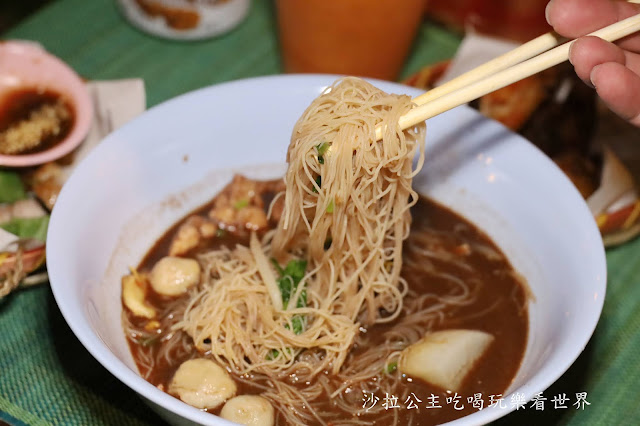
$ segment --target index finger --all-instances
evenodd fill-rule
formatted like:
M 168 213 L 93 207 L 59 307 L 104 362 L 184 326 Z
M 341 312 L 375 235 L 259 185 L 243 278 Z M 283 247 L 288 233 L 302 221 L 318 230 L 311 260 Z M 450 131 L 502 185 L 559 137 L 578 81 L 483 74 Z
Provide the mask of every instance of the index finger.
M 629 3 L 625 1 L 597 0 L 551 0 L 547 7 L 547 19 L 556 32 L 566 37 L 577 38 L 601 28 L 640 13 L 640 5 Z M 626 49 L 640 52 L 640 35 L 633 35 L 616 44 Z

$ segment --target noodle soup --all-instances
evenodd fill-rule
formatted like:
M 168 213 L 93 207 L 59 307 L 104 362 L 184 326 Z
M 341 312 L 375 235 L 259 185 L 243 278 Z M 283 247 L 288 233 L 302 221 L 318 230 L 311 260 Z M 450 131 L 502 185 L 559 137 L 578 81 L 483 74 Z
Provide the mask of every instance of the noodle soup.
M 528 333 L 527 288 L 499 249 L 479 230 L 454 213 L 421 197 L 411 188 L 412 179 L 421 165 L 413 166 L 413 157 L 423 154 L 424 125 L 404 131 L 397 130 L 397 118 L 413 107 L 408 96 L 387 95 L 359 79 L 345 79 L 333 85 L 311 104 L 296 124 L 287 156 L 289 166 L 283 181 L 257 182 L 238 175 L 212 202 L 177 223 L 153 248 L 138 267 L 122 278 L 123 322 L 140 374 L 153 384 L 193 406 L 244 424 L 435 424 L 468 414 L 500 399 L 516 373 L 524 353 Z M 375 139 L 375 126 L 385 128 L 381 142 Z
M 405 424 L 426 425 L 442 423 L 477 411 L 480 401 L 468 402 L 480 393 L 484 406 L 488 406 L 491 394 L 498 401 L 516 374 L 526 347 L 528 324 L 526 288 L 500 250 L 479 230 L 460 216 L 422 196 L 411 213 L 414 218 L 409 237 L 404 244 L 402 276 L 407 280 L 409 290 L 401 314 L 392 322 L 364 328 L 358 336 L 341 372 L 337 374 L 323 374 L 309 384 L 287 376 L 279 386 L 259 373 L 232 376 L 238 385 L 238 394 L 263 395 L 277 408 L 277 424 L 286 424 L 292 410 L 298 411 L 300 421 L 307 424 L 363 422 L 381 424 Z M 488 352 L 476 363 L 457 394 L 460 398 L 447 404 L 447 400 L 456 394 L 407 376 L 398 371 L 393 355 L 433 331 L 460 328 L 483 330 L 497 337 Z M 186 333 L 172 330 L 178 313 L 190 302 L 188 294 L 177 299 L 167 298 L 148 288 L 147 301 L 159 312 L 157 326 L 150 329 L 148 320 L 136 316 L 128 309 L 123 309 L 123 321 L 131 350 L 142 377 L 163 390 L 168 390 L 174 373 L 184 361 L 202 356 Z M 206 220 L 216 201 L 209 204 L 178 223 L 157 242 L 137 268 L 139 274 L 148 274 L 159 260 L 168 255 L 173 241 L 177 240 L 181 228 L 195 217 Z M 245 226 L 235 230 L 218 231 L 214 237 L 201 240 L 188 256 L 205 260 L 207 250 L 250 244 Z M 311 397 L 307 399 L 323 420 L 314 418 L 302 408 L 291 404 L 282 397 L 281 390 L 288 387 Z M 266 200 L 272 199 L 281 182 L 258 183 L 265 190 L 259 195 Z M 396 397 L 398 408 L 384 408 L 386 395 Z M 353 379 L 359 376 L 366 377 L 361 383 Z M 220 407 L 210 412 L 220 414 Z M 419 408 L 407 408 L 415 403 Z

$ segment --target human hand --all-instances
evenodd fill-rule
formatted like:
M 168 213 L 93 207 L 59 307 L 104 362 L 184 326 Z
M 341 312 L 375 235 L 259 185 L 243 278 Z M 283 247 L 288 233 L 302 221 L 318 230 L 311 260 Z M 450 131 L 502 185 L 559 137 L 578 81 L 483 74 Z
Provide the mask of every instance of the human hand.
M 607 42 L 596 37 L 581 37 L 570 48 L 570 61 L 573 65 L 578 76 L 588 85 L 595 88 L 600 97 L 610 109 L 631 123 L 640 127 L 640 34 L 634 34 L 615 44 Z M 640 13 L 640 5 L 628 3 L 624 1 L 600 0 L 551 0 L 547 6 L 546 12 L 547 20 L 557 33 L 569 38 L 576 38 L 634 15 Z

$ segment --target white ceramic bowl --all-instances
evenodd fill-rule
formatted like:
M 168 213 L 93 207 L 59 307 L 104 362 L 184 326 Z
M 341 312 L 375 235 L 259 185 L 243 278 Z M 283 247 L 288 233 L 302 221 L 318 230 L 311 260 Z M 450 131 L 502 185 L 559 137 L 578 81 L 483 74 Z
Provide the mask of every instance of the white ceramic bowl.
M 155 388 L 139 376 L 121 330 L 120 276 L 138 261 L 164 231 L 183 215 L 212 198 L 236 170 L 258 177 L 275 177 L 284 171 L 283 161 L 293 124 L 315 96 L 335 78 L 331 76 L 293 76 L 289 75 L 237 81 L 207 88 L 180 97 L 156 107 L 109 136 L 81 163 L 64 187 L 52 215 L 47 244 L 47 257 L 52 288 L 58 305 L 74 333 L 98 361 L 174 423 L 190 421 L 212 425 L 230 424 L 189 406 Z M 484 230 L 505 252 L 517 270 L 527 278 L 536 299 L 530 306 L 530 333 L 524 361 L 507 393 L 520 392 L 528 399 L 547 388 L 566 371 L 587 344 L 599 318 L 605 293 L 606 273 L 604 252 L 598 230 L 583 200 L 565 176 L 541 152 L 520 137 L 463 106 L 428 121 L 426 164 L 414 183 L 419 191 L 456 210 Z M 507 409 L 489 408 L 450 423 L 458 425 L 484 424 L 508 413 L 512 409 L 506 396 Z M 386 82 L 373 82 L 386 91 L 416 95 L 417 90 Z

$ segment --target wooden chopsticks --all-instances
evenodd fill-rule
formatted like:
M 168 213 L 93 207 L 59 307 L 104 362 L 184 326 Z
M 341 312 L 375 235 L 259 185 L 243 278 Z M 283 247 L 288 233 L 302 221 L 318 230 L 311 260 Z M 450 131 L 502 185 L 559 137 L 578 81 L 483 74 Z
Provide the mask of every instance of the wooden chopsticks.
M 547 33 L 444 84 L 417 97 L 413 100 L 418 106 L 399 118 L 399 126 L 404 130 L 430 118 L 504 87 L 568 60 L 570 47 L 575 40 L 570 41 L 560 45 L 564 40 L 555 33 Z M 640 30 L 640 14 L 639 14 L 588 34 L 611 42 L 623 38 Z M 382 136 L 382 128 L 378 127 L 375 134 L 379 140 Z

